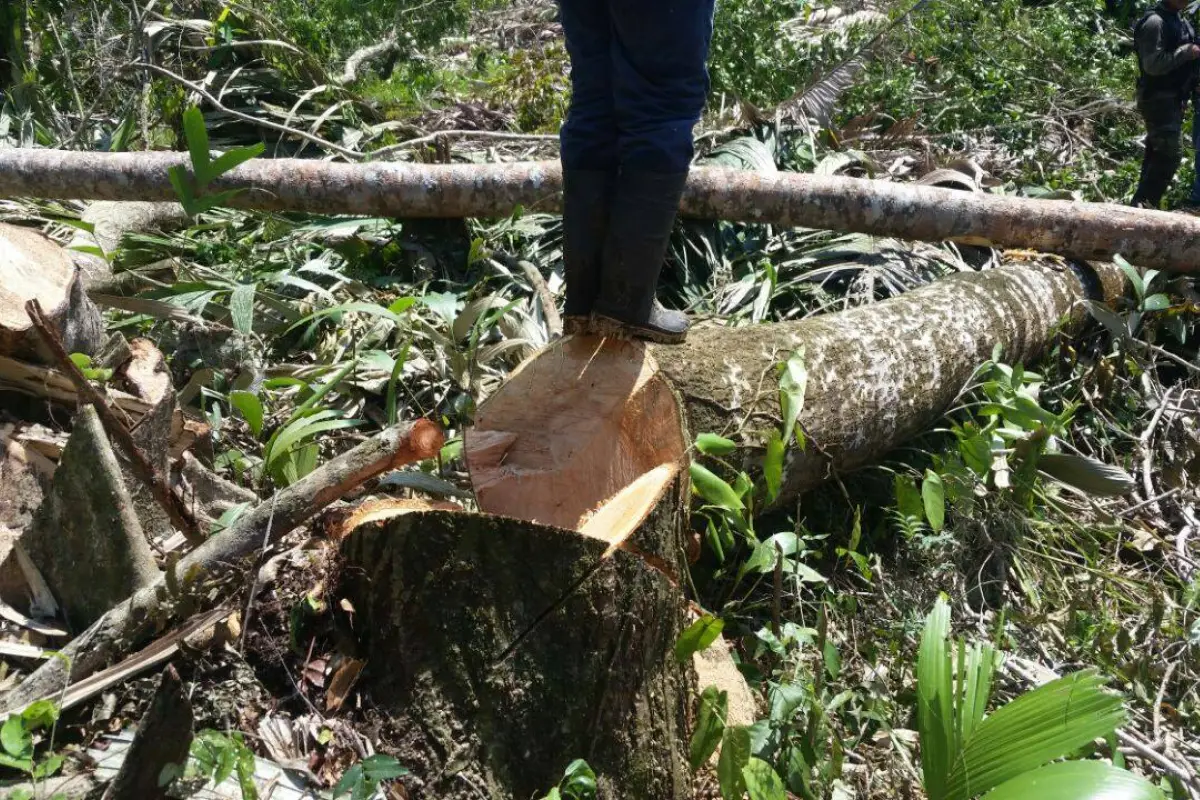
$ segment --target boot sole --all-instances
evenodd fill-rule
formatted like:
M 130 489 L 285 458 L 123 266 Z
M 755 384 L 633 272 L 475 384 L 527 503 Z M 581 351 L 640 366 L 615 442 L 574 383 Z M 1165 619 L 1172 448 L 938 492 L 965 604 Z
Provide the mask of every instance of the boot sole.
M 651 329 L 623 322 L 612 318 L 599 315 L 594 315 L 591 320 L 590 329 L 592 335 L 628 340 L 637 339 L 642 339 L 661 344 L 680 344 L 686 340 L 687 332 L 674 333 Z

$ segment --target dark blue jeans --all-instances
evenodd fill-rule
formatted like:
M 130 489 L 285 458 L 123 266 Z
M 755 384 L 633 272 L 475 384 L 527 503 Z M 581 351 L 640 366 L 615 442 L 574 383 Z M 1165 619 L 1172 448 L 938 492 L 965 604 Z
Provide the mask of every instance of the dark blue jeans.
M 710 84 L 706 64 L 712 33 L 714 0 L 559 0 L 562 23 L 572 67 L 572 96 L 567 120 L 561 131 L 562 163 L 569 170 L 615 170 L 619 167 L 657 173 L 686 172 L 693 157 L 693 129 L 702 113 Z

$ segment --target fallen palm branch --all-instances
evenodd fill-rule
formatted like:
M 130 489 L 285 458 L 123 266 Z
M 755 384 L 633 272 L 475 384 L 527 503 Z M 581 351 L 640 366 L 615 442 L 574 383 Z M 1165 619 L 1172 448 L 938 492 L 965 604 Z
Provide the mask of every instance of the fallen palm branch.
M 1200 263 L 1200 218 L 1117 206 L 955 192 L 947 189 L 840 177 L 779 172 L 771 174 L 721 169 L 696 169 L 690 177 L 681 210 L 694 217 L 866 233 L 906 239 L 1034 249 L 1083 260 L 1111 260 L 1116 254 L 1144 267 L 1183 272 L 1195 271 Z M 251 161 L 211 182 L 210 191 L 242 190 L 227 200 L 230 206 L 253 209 L 405 217 L 504 217 L 518 208 L 550 212 L 561 209 L 561 175 L 555 163 L 534 163 L 436 166 L 386 163 L 344 164 L 313 160 L 263 159 Z M 15 149 L 0 152 L 0 197 L 118 200 L 176 200 L 167 169 L 188 166 L 188 156 L 176 152 L 108 153 Z

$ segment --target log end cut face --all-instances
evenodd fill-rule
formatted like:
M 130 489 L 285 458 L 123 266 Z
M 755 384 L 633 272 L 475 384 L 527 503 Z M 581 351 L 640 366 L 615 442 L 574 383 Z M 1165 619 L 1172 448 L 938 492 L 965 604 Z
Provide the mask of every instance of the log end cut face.
M 639 499 L 648 489 L 656 495 L 673 477 L 686 452 L 681 411 L 674 393 L 644 343 L 574 336 L 554 344 L 523 365 L 479 410 L 474 428 L 466 434 L 465 454 L 481 511 L 529 521 L 595 535 L 598 523 L 590 520 L 597 511 L 615 499 L 632 504 L 628 515 L 618 514 L 616 508 L 605 508 L 603 526 L 612 528 L 611 516 L 628 516 L 630 525 L 637 526 Z
M 36 299 L 47 312 L 51 313 L 67 304 L 75 273 L 75 266 L 57 244 L 36 232 L 11 225 L 0 224 L 0 330 L 15 332 L 25 331 L 32 327 L 24 306 L 29 299 Z

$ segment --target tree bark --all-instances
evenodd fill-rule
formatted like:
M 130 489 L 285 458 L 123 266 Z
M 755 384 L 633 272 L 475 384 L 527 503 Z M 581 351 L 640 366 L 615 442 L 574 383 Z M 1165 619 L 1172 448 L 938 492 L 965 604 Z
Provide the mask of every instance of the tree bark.
M 592 395 L 594 386 L 622 385 L 623 379 L 612 377 L 623 360 L 640 359 L 677 393 L 688 431 L 717 433 L 739 442 L 742 463 L 752 468 L 759 462 L 768 431 L 781 429 L 777 366 L 802 347 L 808 378 L 801 424 L 809 442 L 806 451 L 790 448 L 777 504 L 785 505 L 829 477 L 865 465 L 933 425 L 951 407 L 980 364 L 999 346 L 1007 363 L 1025 362 L 1043 353 L 1058 331 L 1073 332 L 1087 321 L 1086 299 L 1112 300 L 1125 291 L 1123 273 L 1111 266 L 1029 264 L 1007 266 L 975 273 L 961 273 L 884 302 L 794 322 L 740 327 L 706 327 L 693 330 L 684 344 L 671 346 L 626 344 L 620 357 L 596 340 L 567 339 L 546 349 L 482 404 L 466 440 L 466 456 L 482 510 L 507 513 L 518 495 L 528 498 L 521 516 L 537 520 L 555 512 L 551 497 L 587 504 L 575 473 L 588 469 L 601 473 L 649 445 L 622 441 L 611 462 L 591 460 L 578 443 L 579 422 L 567 397 Z M 526 457 L 524 451 L 572 453 L 584 453 L 577 468 L 541 469 L 543 459 Z M 576 377 L 576 388 L 552 383 L 533 405 L 528 400 L 537 385 L 522 376 L 552 372 Z M 536 415 L 542 436 L 539 440 L 521 415 Z M 498 441 L 504 444 L 502 458 L 492 452 Z
M 165 770 L 171 769 L 176 778 L 181 776 L 187 764 L 193 736 L 193 710 L 185 688 L 175 667 L 168 665 L 162 673 L 159 685 L 141 722 L 116 776 L 104 795 L 104 800 L 167 800 L 171 780 L 163 781 Z
M 687 765 L 689 712 L 696 685 L 691 662 L 677 662 L 672 649 L 685 623 L 685 600 L 677 583 L 641 556 L 581 533 L 493 515 L 434 511 L 405 514 L 381 526 L 364 526 L 344 540 L 340 595 L 350 600 L 366 666 L 359 685 L 369 704 L 386 717 L 384 747 L 414 772 L 408 788 L 414 800 L 520 800 L 542 796 L 558 783 L 571 760 L 585 758 L 597 775 L 599 800 L 681 800 L 692 795 Z M 675 481 L 634 534 L 644 549 L 679 554 L 686 523 L 682 481 Z
M 787 173 L 768 174 L 724 169 L 696 169 L 690 176 L 681 211 L 690 216 L 887 235 L 908 240 L 944 241 L 1037 249 L 1083 260 L 1109 260 L 1118 254 L 1143 267 L 1185 272 L 1200 270 L 1200 218 L 1110 205 L 1028 199 L 842 177 Z M 250 162 L 214 182 L 212 191 L 243 189 L 228 204 L 253 209 L 409 217 L 497 217 L 510 215 L 519 206 L 536 211 L 555 212 L 561 209 L 561 174 L 554 163 L 435 166 L 373 163 L 353 165 L 313 160 L 263 159 Z M 184 153 L 101 153 L 22 149 L 0 152 L 0 196 L 114 200 L 175 201 L 166 169 L 189 163 Z
M 61 247 L 36 231 L 0 223 L 0 355 L 53 363 L 53 355 L 33 330 L 25 308 L 27 301 L 34 299 L 40 301 L 50 325 L 60 337 L 69 353 L 81 352 L 91 355 L 100 351 L 106 337 L 101 313 L 87 296 L 80 273 Z

